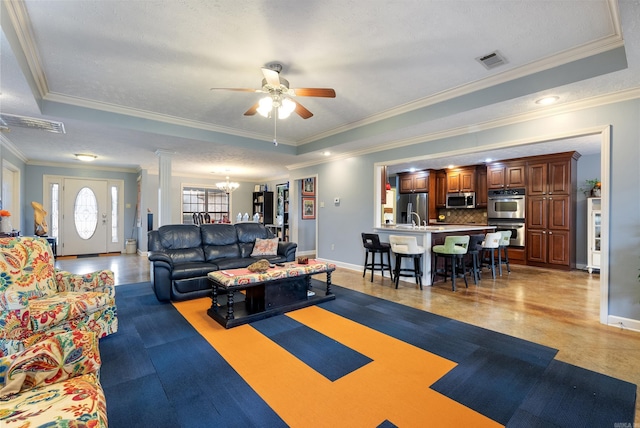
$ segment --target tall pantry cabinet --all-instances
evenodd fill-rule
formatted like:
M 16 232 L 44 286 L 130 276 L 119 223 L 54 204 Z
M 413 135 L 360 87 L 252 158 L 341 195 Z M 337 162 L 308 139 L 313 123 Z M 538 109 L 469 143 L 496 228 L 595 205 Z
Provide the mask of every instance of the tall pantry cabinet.
M 528 159 L 526 167 L 527 175 L 526 246 L 527 264 L 536 266 L 557 268 L 570 270 L 575 268 L 575 241 L 576 189 L 577 159 L 581 156 L 576 151 L 554 155 L 533 157 Z

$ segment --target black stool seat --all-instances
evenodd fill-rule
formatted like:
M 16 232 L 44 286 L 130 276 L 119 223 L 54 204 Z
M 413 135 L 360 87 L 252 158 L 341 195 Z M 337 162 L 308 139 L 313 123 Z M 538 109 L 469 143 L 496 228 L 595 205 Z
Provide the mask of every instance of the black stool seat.
M 468 262 L 468 266 L 470 267 L 473 274 L 474 282 L 476 285 L 481 278 L 481 264 L 480 255 L 482 244 L 485 238 L 485 234 L 470 235 L 469 246 L 468 244 L 467 255 L 472 259 Z
M 388 243 L 381 243 L 378 234 L 368 233 L 362 233 L 362 240 L 365 251 L 365 260 L 363 273 L 363 277 L 365 276 L 367 269 L 371 269 L 371 282 L 373 282 L 374 273 L 376 270 L 380 270 L 382 276 L 384 277 L 384 269 L 388 269 L 391 278 L 393 281 L 393 274 L 391 268 L 391 245 Z M 376 254 L 379 254 L 380 263 L 376 263 Z M 385 264 L 383 256 L 385 253 L 387 256 L 387 260 Z M 369 254 L 372 254 L 371 262 L 369 262 Z

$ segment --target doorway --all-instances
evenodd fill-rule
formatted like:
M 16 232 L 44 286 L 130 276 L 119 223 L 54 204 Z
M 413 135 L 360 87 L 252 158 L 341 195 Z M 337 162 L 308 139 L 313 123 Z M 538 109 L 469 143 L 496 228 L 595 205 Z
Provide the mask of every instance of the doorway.
M 62 224 L 64 248 L 66 254 L 76 255 L 102 253 L 107 252 L 107 237 L 108 215 L 109 211 L 107 193 L 107 182 L 103 180 L 91 180 L 65 179 L 64 183 L 63 206 L 63 220 Z
M 80 255 L 122 252 L 124 248 L 124 225 L 122 220 L 124 216 L 124 181 L 96 178 L 86 178 L 51 176 L 44 175 L 43 205 L 47 213 L 47 221 L 49 225 L 48 236 L 57 238 L 57 255 Z

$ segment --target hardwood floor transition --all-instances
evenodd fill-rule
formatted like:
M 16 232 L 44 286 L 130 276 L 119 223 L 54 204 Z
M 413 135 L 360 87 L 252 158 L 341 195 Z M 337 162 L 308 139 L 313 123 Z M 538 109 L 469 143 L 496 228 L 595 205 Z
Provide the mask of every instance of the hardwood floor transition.
M 397 291 L 388 276 L 381 278 L 378 274 L 371 283 L 369 270 L 364 279 L 361 272 L 338 268 L 332 276 L 334 284 L 392 301 L 558 349 L 557 359 L 581 367 L 618 378 L 640 385 L 640 333 L 598 323 L 600 298 L 599 275 L 578 270 L 562 271 L 518 265 L 511 265 L 512 272 L 492 280 L 490 272 L 485 271 L 478 286 L 469 277 L 469 289 L 464 288 L 464 282 L 458 283 L 458 291 L 452 292 L 450 283 L 437 282 L 433 287 L 425 287 L 422 292 L 414 283 L 401 281 Z M 57 260 L 55 267 L 77 273 L 84 273 L 100 269 L 114 270 L 116 285 L 149 281 L 149 262 L 146 257 L 133 254 Z M 636 401 L 635 426 L 640 426 L 640 407 Z

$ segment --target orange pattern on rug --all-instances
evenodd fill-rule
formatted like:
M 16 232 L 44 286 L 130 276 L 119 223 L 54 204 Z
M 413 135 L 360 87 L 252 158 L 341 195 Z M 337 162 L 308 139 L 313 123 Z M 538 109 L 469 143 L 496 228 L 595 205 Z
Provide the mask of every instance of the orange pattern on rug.
M 370 363 L 333 382 L 317 372 L 249 325 L 244 325 L 226 330 L 205 313 L 212 301 L 207 298 L 172 303 L 187 320 L 225 359 L 289 426 L 376 426 L 387 420 L 397 426 L 454 426 L 499 427 L 498 423 L 429 388 L 436 381 L 454 367 L 455 363 L 318 307 L 314 306 L 291 312 L 285 315 L 372 359 Z

